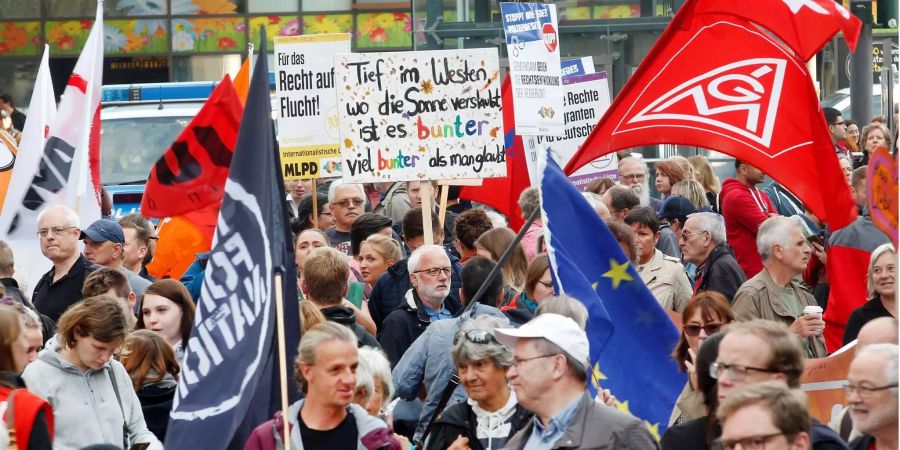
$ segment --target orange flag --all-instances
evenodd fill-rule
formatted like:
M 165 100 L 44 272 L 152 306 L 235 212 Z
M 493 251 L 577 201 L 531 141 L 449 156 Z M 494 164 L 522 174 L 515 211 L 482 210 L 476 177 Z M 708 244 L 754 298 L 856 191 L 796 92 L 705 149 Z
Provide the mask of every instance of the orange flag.
M 0 209 L 2 209 L 10 180 L 17 152 L 18 152 L 15 140 L 10 136 L 4 132 L 0 132 Z
M 242 106 L 246 105 L 245 104 L 249 89 L 250 69 L 250 56 L 244 60 L 244 61 L 239 71 L 235 77 L 233 83 L 234 89 L 236 90 Z

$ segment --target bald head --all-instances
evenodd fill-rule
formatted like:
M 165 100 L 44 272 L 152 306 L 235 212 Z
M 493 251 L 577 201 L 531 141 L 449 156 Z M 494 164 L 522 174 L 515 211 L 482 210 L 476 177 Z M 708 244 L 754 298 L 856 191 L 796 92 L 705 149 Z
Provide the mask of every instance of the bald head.
M 892 317 L 881 317 L 872 320 L 865 324 L 859 331 L 858 336 L 857 351 L 869 345 L 883 343 L 898 344 L 898 320 Z

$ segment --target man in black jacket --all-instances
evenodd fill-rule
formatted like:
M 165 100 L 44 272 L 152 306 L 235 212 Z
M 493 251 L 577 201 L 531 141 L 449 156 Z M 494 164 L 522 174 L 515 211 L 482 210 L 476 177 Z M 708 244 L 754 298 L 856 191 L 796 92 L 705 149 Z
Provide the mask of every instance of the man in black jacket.
M 301 278 L 301 287 L 306 301 L 310 301 L 318 307 L 328 321 L 339 323 L 352 329 L 357 336 L 358 346 L 380 347 L 372 335 L 356 323 L 354 309 L 341 305 L 348 290 L 349 266 L 346 256 L 339 251 L 329 247 L 314 249 L 306 258 Z
M 688 216 L 681 231 L 679 238 L 679 243 L 685 261 L 694 263 L 698 267 L 696 280 L 694 284 L 694 294 L 708 290 L 720 292 L 731 303 L 739 287 L 747 280 L 746 276 L 735 258 L 730 246 L 726 242 L 726 236 L 724 220 L 721 215 L 709 212 L 698 212 Z

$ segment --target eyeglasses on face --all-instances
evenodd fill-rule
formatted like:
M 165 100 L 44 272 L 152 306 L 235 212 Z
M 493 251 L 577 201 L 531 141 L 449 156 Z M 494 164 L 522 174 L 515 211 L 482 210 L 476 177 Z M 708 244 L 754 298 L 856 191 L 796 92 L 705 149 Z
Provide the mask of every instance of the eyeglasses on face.
M 706 335 L 710 336 L 718 332 L 721 328 L 723 324 L 717 323 L 709 323 L 705 325 L 690 324 L 683 326 L 683 330 L 687 336 L 695 337 L 699 335 L 701 330 L 705 331 Z
M 513 365 L 517 367 L 521 366 L 522 364 L 526 362 L 544 358 L 553 357 L 559 354 L 547 354 L 545 355 L 540 355 L 532 357 L 526 358 L 520 358 L 516 357 L 513 361 Z
M 444 267 L 442 268 L 433 268 L 418 270 L 413 273 L 424 273 L 432 277 L 437 277 L 440 273 L 446 276 L 450 276 L 453 270 L 449 267 Z
M 681 234 L 681 240 L 686 241 L 690 240 L 693 237 L 704 233 L 708 233 L 709 232 L 705 230 L 693 233 L 691 233 L 687 230 L 683 230 Z
M 494 335 L 490 331 L 474 329 L 476 330 L 459 331 L 454 338 L 453 345 L 456 345 L 463 337 L 469 342 L 476 344 L 483 344 L 494 343 L 499 344 Z
M 734 450 L 738 448 L 739 445 L 742 450 L 765 450 L 766 444 L 774 438 L 782 435 L 789 436 L 782 432 L 772 433 L 773 434 L 746 437 L 741 439 L 729 440 L 718 439 L 712 443 L 712 450 Z
M 875 387 L 855 385 L 849 383 L 844 386 L 845 393 L 848 397 L 853 394 L 858 394 L 862 398 L 869 398 L 873 396 L 877 392 L 884 390 L 898 387 L 897 383 L 881 386 Z
M 37 233 L 39 237 L 45 238 L 51 234 L 55 236 L 62 235 L 66 231 L 77 228 L 78 227 L 71 226 L 67 227 L 56 227 L 39 229 Z
M 351 199 L 346 199 L 338 202 L 332 203 L 342 208 L 346 208 L 351 206 L 362 206 L 364 203 L 364 199 L 355 198 Z
M 777 370 L 747 366 L 715 362 L 710 364 L 710 376 L 714 379 L 718 380 L 723 373 L 727 372 L 730 379 L 737 382 L 743 381 L 748 375 L 752 371 L 767 373 L 778 373 Z
M 622 175 L 621 177 L 623 180 L 632 181 L 641 181 L 645 179 L 647 174 L 643 173 L 639 173 L 637 174 Z

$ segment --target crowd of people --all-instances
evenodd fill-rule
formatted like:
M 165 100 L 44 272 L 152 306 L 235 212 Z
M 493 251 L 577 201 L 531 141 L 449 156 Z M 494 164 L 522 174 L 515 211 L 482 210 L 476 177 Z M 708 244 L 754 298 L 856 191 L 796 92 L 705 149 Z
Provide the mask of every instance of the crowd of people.
M 851 226 L 866 230 L 869 258 L 866 302 L 851 314 L 842 338 L 857 345 L 845 388 L 848 407 L 827 424 L 814 419 L 799 388 L 805 361 L 828 356 L 823 312 L 829 305 L 827 262 L 831 246 L 849 240 L 846 230 L 830 230 L 804 209 L 796 197 L 775 183 L 762 189 L 766 173 L 742 161 L 734 161 L 735 176 L 720 183 L 706 157 L 675 157 L 652 164 L 657 198 L 650 196 L 650 165 L 634 155 L 620 158 L 617 179 L 599 179 L 587 186 L 584 196 L 607 225 L 661 308 L 670 312 L 682 333 L 670 356 L 689 379 L 671 411 L 667 430 L 658 441 L 642 421 L 622 411 L 614 392 L 602 389 L 591 397 L 587 310 L 579 300 L 556 292 L 540 217 L 519 238 L 497 211 L 459 198 L 459 187 L 449 189 L 449 207 L 443 212 L 436 205 L 437 186 L 425 181 L 354 184 L 337 180 L 313 185 L 307 180 L 286 182 L 285 202 L 291 221 L 303 333 L 293 371 L 303 398 L 254 429 L 245 449 L 285 449 L 282 430 L 290 427 L 290 448 L 489 449 L 609 448 L 624 449 L 898 449 L 896 252 L 887 235 L 871 226 L 866 201 L 865 163 L 876 145 L 892 146 L 891 136 L 881 124 L 853 125 L 826 108 L 824 113 L 860 216 Z M 193 323 L 204 265 L 180 279 L 156 279 L 146 268 L 161 237 L 153 223 L 137 214 L 82 225 L 73 210 L 55 205 L 40 212 L 35 233 L 51 269 L 36 280 L 31 296 L 9 246 L 0 241 L 0 400 L 5 400 L 5 437 L 18 449 L 80 449 L 99 444 L 120 448 L 161 448 Z M 526 219 L 542 207 L 538 186 L 522 191 L 519 204 Z M 430 224 L 423 219 L 422 205 L 433 205 Z M 489 277 L 502 259 L 499 276 Z

